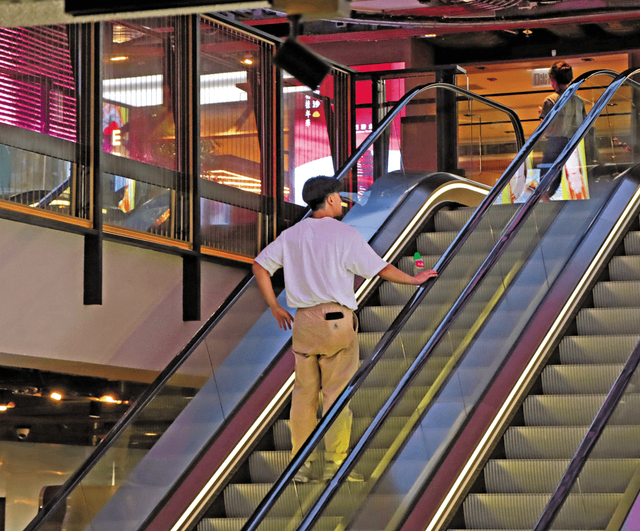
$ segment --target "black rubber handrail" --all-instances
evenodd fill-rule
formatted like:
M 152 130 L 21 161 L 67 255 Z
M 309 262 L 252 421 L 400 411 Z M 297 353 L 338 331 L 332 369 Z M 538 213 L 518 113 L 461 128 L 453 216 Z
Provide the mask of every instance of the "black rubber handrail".
M 83 464 L 79 467 L 26 527 L 24 531 L 35 531 L 48 515 L 57 509 L 60 505 L 87 475 L 96 463 L 108 452 L 120 435 L 138 416 L 144 409 L 159 393 L 166 383 L 177 371 L 201 342 L 248 289 L 254 278 L 252 274 L 248 274 L 238 285 L 217 310 L 204 324 L 181 351 L 122 416 Z M 511 109 L 454 86 L 441 83 L 435 83 L 428 86 L 424 85 L 409 92 L 389 113 L 376 130 L 362 144 L 355 154 L 348 159 L 335 177 L 340 180 L 351 171 L 359 158 L 380 136 L 385 128 L 400 112 L 405 105 L 418 93 L 429 88 L 443 88 L 466 94 L 508 114 L 514 124 L 514 131 L 520 131 L 520 136 L 516 133 L 517 141 L 520 145 L 524 136 L 517 115 Z M 302 217 L 306 217 L 310 211 L 307 207 Z
M 379 341 L 373 351 L 356 372 L 354 376 L 323 417 L 307 440 L 302 446 L 243 527 L 243 531 L 256 531 L 293 478 L 320 442 L 334 421 L 381 358 L 431 288 L 436 279 L 431 279 L 417 289 Z M 526 160 L 533 147 L 564 105 L 587 79 L 597 75 L 607 75 L 615 78 L 618 74 L 609 70 L 596 70 L 581 75 L 563 94 L 522 148 L 461 230 L 434 267 L 439 274 L 443 272 L 475 229 L 516 171 Z M 324 503 L 324 495 L 337 478 L 346 477 L 355 463 L 355 450 L 368 434 L 367 430 L 315 504 Z M 382 121 L 378 130 L 379 134 L 395 117 L 393 113 L 406 104 L 407 98 L 403 97 Z M 409 93 L 413 97 L 427 87 L 450 88 L 449 84 L 434 83 L 418 87 Z M 353 157 L 361 156 L 377 138 L 373 138 L 367 146 L 362 145 Z M 387 402 L 380 412 L 390 412 Z M 468 91 L 455 87 L 463 94 L 468 95 Z M 335 491 L 332 490 L 326 504 Z M 305 521 L 313 513 L 309 512 Z M 340 176 L 346 175 L 344 170 Z
M 570 462 L 553 494 L 547 503 L 533 531 L 548 531 L 561 508 L 567 499 L 578 477 L 630 382 L 631 378 L 640 364 L 640 341 L 634 349 L 617 378 Z M 618 79 L 614 80 L 610 87 L 615 86 L 616 90 L 632 75 L 640 73 L 640 69 L 630 69 L 620 74 Z M 612 92 L 603 104 L 606 105 L 614 93 Z M 602 100 L 608 93 L 608 88 L 601 98 Z
M 331 500 L 365 450 L 369 441 L 378 433 L 382 426 L 431 355 L 435 347 L 445 335 L 462 311 L 495 263 L 502 255 L 541 198 L 548 190 L 570 156 L 620 86 L 635 69 L 631 69 L 622 74 L 617 75 L 598 100 L 566 146 L 547 172 L 524 206 L 512 218 L 494 247 L 453 306 L 428 341 L 427 344 L 412 364 L 353 449 L 298 526 L 298 531 L 305 531 L 315 524 L 321 513 Z M 554 116 L 576 91 L 587 76 L 598 75 L 590 72 L 580 77 L 569 87 L 550 111 Z

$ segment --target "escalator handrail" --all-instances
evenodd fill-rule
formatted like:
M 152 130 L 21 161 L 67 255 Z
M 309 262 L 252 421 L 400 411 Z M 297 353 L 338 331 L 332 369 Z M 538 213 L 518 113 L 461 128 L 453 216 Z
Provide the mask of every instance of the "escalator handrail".
M 87 475 L 93 467 L 109 450 L 121 434 L 159 393 L 166 383 L 177 371 L 196 348 L 250 287 L 255 279 L 250 272 L 236 287 L 211 317 L 207 320 L 180 352 L 171 361 L 116 423 L 92 453 L 55 494 L 38 512 L 24 531 L 34 531 L 42 522 L 49 515 L 62 503 Z M 427 89 L 426 85 L 414 88 L 398 102 L 379 126 L 363 143 L 358 151 L 348 159 L 335 177 L 341 180 L 353 167 L 359 158 L 380 136 L 385 128 L 414 96 Z M 444 88 L 465 94 L 509 115 L 514 127 L 517 141 L 520 145 L 524 136 L 520 121 L 516 113 L 505 106 L 446 83 L 428 83 L 428 88 Z M 306 208 L 301 217 L 309 216 L 310 209 Z
M 380 122 L 376 130 L 369 135 L 360 145 L 356 151 L 346 160 L 342 167 L 335 176 L 338 180 L 346 177 L 353 168 L 356 163 L 382 134 L 386 128 L 399 114 L 409 101 L 421 92 L 432 89 L 439 88 L 445 89 L 470 98 L 507 114 L 514 128 L 518 150 L 522 149 L 524 142 L 524 133 L 522 125 L 517 113 L 510 108 L 504 105 L 479 95 L 457 86 L 442 82 L 432 82 L 415 87 L 409 91 L 395 103 L 391 109 Z M 605 72 L 611 72 L 615 75 L 618 75 L 610 70 Z
M 373 351 L 361 365 L 351 380 L 322 418 L 312 433 L 259 504 L 243 527 L 243 531 L 256 531 L 293 478 L 317 446 L 341 411 L 349 402 L 367 376 L 386 351 L 433 285 L 436 279 L 430 279 L 416 290 L 379 341 Z M 451 244 L 433 268 L 440 274 L 452 260 L 507 184 L 516 170 L 525 162 L 529 154 L 548 126 L 566 103 L 587 79 L 597 75 L 608 75 L 615 78 L 618 74 L 609 70 L 596 70 L 580 75 L 564 93 L 521 149 L 519 153 L 477 208 L 474 213 L 456 236 Z M 381 123 L 377 132 L 381 132 L 400 111 L 400 105 L 405 106 L 407 99 L 402 97 Z M 346 471 L 347 463 L 355 452 L 355 447 L 346 458 L 345 467 L 341 467 L 332 480 L 350 473 L 351 467 Z M 414 95 L 428 87 L 441 87 L 442 83 L 434 83 L 418 87 L 410 92 Z M 357 152 L 360 157 L 375 140 L 374 137 L 365 149 L 362 144 Z M 386 403 L 378 414 L 388 408 Z M 346 162 L 345 167 L 352 161 L 353 157 Z M 365 439 L 366 431 L 359 441 Z M 461 93 L 468 93 L 463 88 Z M 346 175 L 344 170 L 341 175 Z
M 558 513 L 567 499 L 585 464 L 613 414 L 640 363 L 640 342 L 638 342 L 610 390 L 563 475 L 557 487 L 544 509 L 533 531 L 548 531 Z
M 449 330 L 495 263 L 502 255 L 541 198 L 548 190 L 570 156 L 621 85 L 632 75 L 640 70 L 632 68 L 616 76 L 597 101 L 560 154 L 549 169 L 538 186 L 521 209 L 513 217 L 503 231 L 494 247 L 428 341 L 426 345 L 411 365 L 347 457 L 342 465 L 323 490 L 297 527 L 298 531 L 305 531 L 315 524 L 321 512 L 325 508 L 351 471 L 371 440 L 375 436 L 430 357 L 435 347 Z M 550 113 L 555 109 L 557 114 L 560 110 L 555 108 L 564 103 L 576 92 L 578 86 L 572 84 L 553 107 Z M 575 83 L 581 83 L 585 79 L 583 74 Z M 602 204 L 600 211 L 604 208 Z

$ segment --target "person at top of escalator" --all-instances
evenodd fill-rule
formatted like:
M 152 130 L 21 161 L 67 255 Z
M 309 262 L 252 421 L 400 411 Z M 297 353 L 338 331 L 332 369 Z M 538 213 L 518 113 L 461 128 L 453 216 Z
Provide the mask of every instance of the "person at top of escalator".
M 547 139 L 542 161 L 543 164 L 551 164 L 555 161 L 583 121 L 586 115 L 584 101 L 574 94 L 564 105 L 548 128 L 545 134 Z M 544 119 L 573 80 L 573 71 L 571 66 L 563 61 L 558 61 L 551 66 L 548 74 L 554 93 L 546 97 L 539 111 L 540 119 Z M 561 172 L 549 189 L 549 195 L 553 196 L 560 182 Z
M 342 202 L 339 194 L 340 182 L 332 177 L 320 176 L 307 180 L 301 196 L 312 210 L 312 215 L 286 230 L 255 258 L 253 269 L 260 291 L 282 330 L 291 329 L 295 364 L 295 380 L 290 413 L 292 452 L 294 456 L 317 424 L 317 414 L 320 391 L 322 395 L 323 412 L 327 411 L 358 368 L 359 350 L 357 335 L 356 300 L 354 292 L 354 275 L 369 278 L 378 275 L 386 280 L 403 284 L 419 285 L 438 274 L 432 270 L 420 271 L 414 276 L 404 273 L 378 256 L 358 230 L 336 219 L 342 215 Z M 346 406 L 325 436 L 324 471 L 312 464 L 320 458 L 314 453 L 296 475 L 296 481 L 305 482 L 331 478 L 348 453 L 353 413 Z M 284 269 L 287 304 L 296 310 L 295 319 L 277 300 L 270 277 L 280 268 Z M 349 481 L 363 481 L 363 477 L 352 470 Z

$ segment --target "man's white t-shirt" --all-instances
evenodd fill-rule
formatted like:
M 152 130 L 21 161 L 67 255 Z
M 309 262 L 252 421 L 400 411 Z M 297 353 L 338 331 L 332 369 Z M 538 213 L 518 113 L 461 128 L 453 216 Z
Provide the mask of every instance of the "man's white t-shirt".
M 280 268 L 284 267 L 285 286 L 288 305 L 293 308 L 306 308 L 329 302 L 335 302 L 354 310 L 358 307 L 354 293 L 354 274 L 369 279 L 377 274 L 388 265 L 368 244 L 358 230 L 331 217 L 307 218 L 285 231 L 256 257 L 256 262 L 263 267 L 272 275 Z

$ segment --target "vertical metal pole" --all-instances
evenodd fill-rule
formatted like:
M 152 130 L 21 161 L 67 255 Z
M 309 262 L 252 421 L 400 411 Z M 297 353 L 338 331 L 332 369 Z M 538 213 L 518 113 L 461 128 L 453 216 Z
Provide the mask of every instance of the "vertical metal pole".
M 277 233 L 279 234 L 288 227 L 285 218 L 285 210 L 284 185 L 285 183 L 284 170 L 284 100 L 283 79 L 282 72 L 275 69 L 272 58 L 275 51 L 272 45 L 264 45 L 265 51 L 265 61 L 270 73 L 271 79 L 266 88 L 275 87 L 271 93 L 271 97 L 273 100 L 273 126 L 274 135 L 273 150 L 275 159 L 274 164 L 277 203 L 276 210 L 279 215 L 277 221 Z M 293 173 L 289 173 L 290 179 L 293 177 Z M 258 246 L 258 251 L 262 249 Z
M 79 163 L 83 180 L 83 193 L 79 200 L 83 202 L 83 211 L 92 222 L 92 233 L 86 235 L 84 243 L 84 288 L 83 299 L 85 305 L 102 305 L 103 264 L 102 173 L 101 163 L 102 157 L 102 71 L 102 23 L 81 25 L 79 39 L 81 44 L 77 48 L 81 54 L 77 59 L 80 65 L 78 78 L 80 82 L 78 93 L 80 103 L 78 135 Z
M 176 124 L 176 130 L 181 129 L 179 152 L 181 156 L 179 160 L 179 174 L 182 180 L 181 187 L 181 203 L 183 212 L 180 217 L 186 225 L 183 229 L 189 234 L 192 244 L 193 254 L 185 255 L 183 259 L 183 321 L 201 320 L 201 225 L 199 184 L 200 166 L 200 81 L 199 54 L 200 32 L 199 15 L 177 16 L 176 31 L 176 43 L 180 74 L 177 81 L 182 96 L 177 100 L 181 102 L 181 110 L 174 115 L 179 117 Z
M 389 131 L 388 130 L 378 138 L 374 143 L 373 147 L 374 151 L 373 156 L 374 174 L 373 176 L 374 180 L 387 173 L 388 163 Z M 374 131 L 384 116 L 385 92 L 385 85 L 383 80 L 376 76 L 372 76 L 372 127 Z
M 457 139 L 458 122 L 456 94 L 450 90 L 437 89 L 437 96 L 437 167 L 438 171 L 455 172 L 458 166 Z M 455 70 L 443 70 L 436 72 L 436 81 L 453 84 L 455 83 Z

